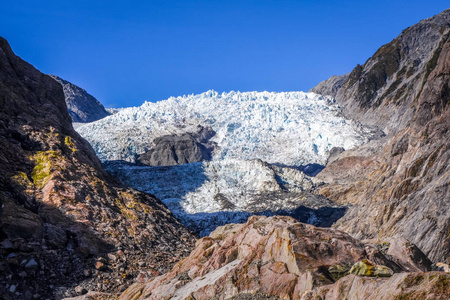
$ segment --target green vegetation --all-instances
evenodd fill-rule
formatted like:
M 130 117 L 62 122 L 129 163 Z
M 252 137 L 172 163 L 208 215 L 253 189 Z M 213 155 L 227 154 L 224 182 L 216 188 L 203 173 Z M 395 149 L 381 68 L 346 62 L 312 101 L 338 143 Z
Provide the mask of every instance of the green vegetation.
M 29 188 L 33 186 L 33 184 L 28 177 L 26 173 L 22 172 L 18 172 L 16 175 L 12 176 L 12 181 L 25 188 Z
M 66 136 L 65 139 L 65 144 L 72 152 L 76 152 L 76 150 L 77 150 L 75 145 L 71 137 L 70 136 Z
M 53 164 L 52 160 L 61 156 L 55 151 L 38 151 L 32 158 L 36 164 L 32 172 L 32 178 L 35 185 L 40 188 L 44 186 L 47 182 L 51 176 L 51 169 L 54 163 Z

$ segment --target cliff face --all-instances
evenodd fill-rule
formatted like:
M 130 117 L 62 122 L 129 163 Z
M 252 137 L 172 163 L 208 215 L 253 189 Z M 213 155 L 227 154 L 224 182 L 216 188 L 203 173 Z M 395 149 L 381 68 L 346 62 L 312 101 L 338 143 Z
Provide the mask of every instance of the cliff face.
M 320 189 L 320 193 L 340 203 L 349 203 L 353 204 L 342 219 L 338 221 L 335 227 L 348 232 L 358 238 L 367 238 L 381 241 L 395 234 L 400 234 L 416 244 L 435 261 L 448 261 L 450 254 L 450 211 L 449 206 L 450 158 L 449 145 L 450 111 L 449 107 L 450 93 L 450 9 L 434 17 L 425 20 L 403 31 L 401 35 L 388 44 L 383 46 L 362 66 L 357 66 L 350 74 L 348 79 L 337 93 L 336 98 L 348 116 L 364 124 L 377 126 L 386 132 L 387 136 L 381 139 L 342 153 L 339 158 L 328 165 L 317 177 L 325 183 Z
M 0 246 L 0 294 L 8 299 L 49 298 L 58 298 L 71 293 L 77 284 L 79 292 L 85 289 L 119 291 L 123 284 L 130 281 L 141 272 L 141 276 L 152 276 L 168 269 L 170 265 L 187 251 L 194 241 L 194 237 L 178 223 L 166 207 L 157 198 L 121 186 L 104 172 L 91 146 L 73 130 L 65 102 L 62 86 L 49 76 L 42 74 L 32 66 L 15 56 L 6 40 L 0 38 Z
M 110 114 L 97 99 L 88 93 L 83 89 L 59 77 L 54 75 L 49 75 L 54 79 L 62 85 L 64 93 L 66 103 L 69 114 L 72 118 L 73 122 L 82 122 L 82 123 L 95 121 L 110 115 Z
M 441 114 L 444 103 L 448 98 L 448 85 L 443 82 L 437 83 L 435 77 L 430 77 L 431 73 L 438 67 L 438 61 L 442 54 L 444 45 L 448 39 L 450 27 L 450 8 L 440 14 L 420 22 L 406 29 L 396 38 L 391 42 L 383 46 L 370 58 L 362 66 L 358 65 L 349 75 L 347 80 L 337 92 L 336 99 L 343 107 L 346 115 L 365 124 L 378 126 L 388 134 L 393 134 L 405 127 L 410 126 L 410 122 L 422 108 L 419 104 L 419 98 L 426 96 L 425 85 L 431 86 L 437 84 L 441 86 L 433 86 L 436 92 L 441 89 L 444 94 L 439 94 L 440 101 L 428 101 L 436 109 L 426 121 Z M 440 60 L 441 66 L 446 61 Z

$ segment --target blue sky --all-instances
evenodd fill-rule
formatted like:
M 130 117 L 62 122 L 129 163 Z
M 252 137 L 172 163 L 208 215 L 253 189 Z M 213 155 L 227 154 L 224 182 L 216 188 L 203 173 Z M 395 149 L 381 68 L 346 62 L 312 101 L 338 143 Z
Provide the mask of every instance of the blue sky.
M 391 41 L 404 29 L 449 7 L 449 1 L 384 1 L 289 1 L 285 0 L 235 1 L 132 1 L 83 1 L 26 1 L 16 0 L 3 2 L 0 14 L 0 35 L 7 39 L 16 53 L 44 73 L 55 74 L 84 88 L 108 107 L 139 106 L 144 100 L 155 101 L 184 94 L 199 93 L 212 89 L 219 91 L 283 91 L 308 90 L 319 82 L 331 76 L 348 72 L 358 63 L 362 64 L 382 45 Z

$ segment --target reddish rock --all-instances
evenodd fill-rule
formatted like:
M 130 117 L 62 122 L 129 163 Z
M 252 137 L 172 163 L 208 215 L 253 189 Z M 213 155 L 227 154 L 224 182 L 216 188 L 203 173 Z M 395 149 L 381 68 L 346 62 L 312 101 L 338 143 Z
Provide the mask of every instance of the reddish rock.
M 349 233 L 356 238 L 373 240 L 382 243 L 395 235 L 404 237 L 416 245 L 434 262 L 450 262 L 450 211 L 449 207 L 450 191 L 450 137 L 449 133 L 450 123 L 450 8 L 443 12 L 406 29 L 391 42 L 381 47 L 364 65 L 356 67 L 336 94 L 336 99 L 343 108 L 346 116 L 363 124 L 377 127 L 385 132 L 386 136 L 357 148 L 342 152 L 315 178 L 322 183 L 319 190 L 321 194 L 341 204 L 351 204 L 345 215 L 334 226 Z
M 11 250 L 0 246 L 0 265 L 7 265 L 0 273 L 0 281 L 18 285 L 20 294 L 38 294 L 43 298 L 61 298 L 75 293 L 65 287 L 75 287 L 84 279 L 88 290 L 106 290 L 110 292 L 118 291 L 117 280 L 131 283 L 133 277 L 138 275 L 137 264 L 144 254 L 152 253 L 141 268 L 148 268 L 148 264 L 157 265 L 159 270 L 166 271 L 174 264 L 173 257 L 178 259 L 190 249 L 196 238 L 176 220 L 164 204 L 153 196 L 124 187 L 104 171 L 91 146 L 74 131 L 67 109 L 61 85 L 49 76 L 43 74 L 14 54 L 6 40 L 0 39 L 0 242 L 7 240 L 17 248 L 17 260 L 29 259 L 30 252 L 41 267 L 39 276 L 20 278 L 21 269 L 5 263 Z M 127 251 L 127 276 L 123 279 L 118 264 L 112 260 L 109 265 L 110 272 L 86 280 L 84 269 L 94 270 L 97 256 L 116 252 L 119 244 Z
M 402 269 L 374 247 L 362 243 L 341 231 L 316 227 L 311 225 L 300 223 L 289 217 L 269 217 L 253 216 L 244 224 L 231 224 L 218 228 L 208 237 L 203 238 L 198 241 L 195 248 L 187 258 L 178 262 L 170 272 L 144 283 L 137 283 L 131 286 L 121 295 L 120 299 L 224 299 L 252 294 L 261 297 L 275 296 L 282 299 L 299 299 L 308 295 L 318 288 L 327 286 L 334 289 L 334 280 L 328 270 L 333 265 L 352 265 L 361 261 L 369 263 L 374 271 L 367 276 L 381 276 L 392 275 L 392 268 L 398 272 Z M 366 277 L 361 282 L 378 282 L 378 278 Z M 381 282 L 387 282 L 392 279 L 386 278 Z

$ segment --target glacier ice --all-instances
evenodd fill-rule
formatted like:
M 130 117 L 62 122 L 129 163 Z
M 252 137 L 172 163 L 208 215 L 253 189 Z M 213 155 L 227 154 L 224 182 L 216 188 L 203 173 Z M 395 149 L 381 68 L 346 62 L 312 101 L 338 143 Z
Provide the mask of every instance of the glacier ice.
M 333 147 L 342 147 L 348 149 L 367 141 L 367 136 L 361 132 L 360 126 L 342 116 L 340 108 L 334 103 L 332 98 L 312 93 L 296 92 L 233 92 L 219 94 L 213 90 L 201 94 L 176 97 L 154 103 L 146 101 L 142 106 L 122 109 L 115 114 L 95 122 L 78 127 L 77 131 L 91 143 L 101 161 L 122 160 L 134 163 L 137 154 L 142 154 L 151 148 L 153 140 L 159 136 L 184 133 L 198 125 L 209 126 L 217 133 L 212 139 L 219 147 L 214 153 L 214 159 L 234 158 L 239 159 L 252 159 L 257 158 L 267 162 L 295 166 L 313 163 L 324 164 L 329 150 Z
M 294 92 L 237 92 L 221 93 L 209 91 L 201 94 L 176 97 L 154 103 L 148 102 L 139 107 L 123 108 L 115 114 L 95 122 L 78 127 L 77 131 L 89 141 L 108 170 L 130 186 L 153 194 L 162 200 L 185 225 L 203 235 L 213 230 L 216 226 L 231 222 L 243 222 L 253 213 L 269 215 L 275 213 L 296 211 L 305 221 L 318 225 L 323 224 L 323 218 L 316 213 L 321 210 L 327 218 L 336 218 L 327 208 L 336 206 L 332 201 L 311 193 L 315 186 L 314 179 L 301 172 L 298 167 L 310 164 L 324 164 L 330 149 L 334 147 L 351 148 L 364 143 L 371 137 L 370 132 L 358 124 L 344 118 L 339 107 L 331 98 L 312 93 Z M 210 140 L 217 144 L 211 161 L 174 166 L 161 166 L 155 167 L 134 165 L 137 156 L 149 150 L 154 139 L 161 136 L 193 132 L 198 125 L 211 127 L 216 133 Z

